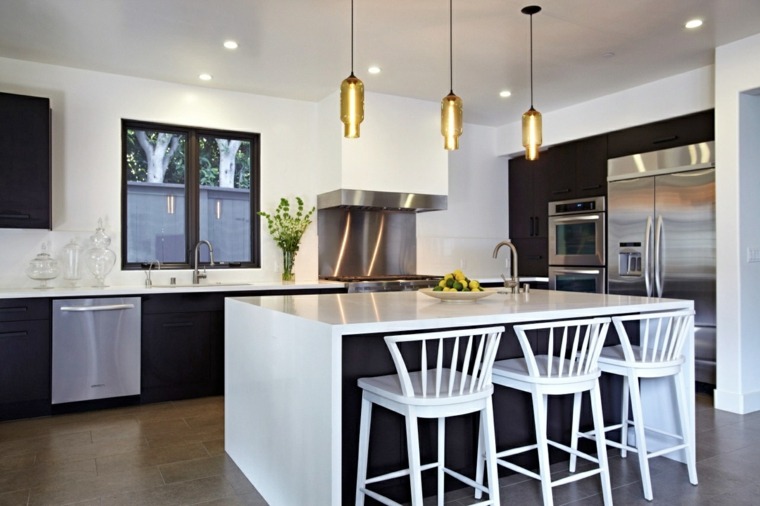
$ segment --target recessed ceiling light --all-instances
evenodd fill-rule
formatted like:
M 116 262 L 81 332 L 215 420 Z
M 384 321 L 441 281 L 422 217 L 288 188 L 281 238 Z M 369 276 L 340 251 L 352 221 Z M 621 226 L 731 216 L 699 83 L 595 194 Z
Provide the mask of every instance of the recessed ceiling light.
M 602 57 L 607 58 L 611 58 L 615 56 L 615 53 L 611 51 L 609 51 L 602 54 Z
M 372 66 L 368 68 L 368 72 L 371 74 L 378 74 L 381 72 L 381 68 L 377 66 Z
M 504 90 L 499 92 L 499 96 L 503 98 L 506 98 L 511 96 L 512 95 L 511 91 L 507 90 Z
M 693 19 L 686 22 L 685 27 L 685 28 L 690 29 L 695 29 L 701 26 L 702 26 L 703 22 L 701 19 Z
M 233 50 L 238 48 L 238 44 L 236 41 L 232 40 L 226 40 L 223 44 L 225 48 Z
M 213 78 L 211 74 L 207 73 L 203 73 L 198 76 L 200 80 L 206 81 L 210 81 Z

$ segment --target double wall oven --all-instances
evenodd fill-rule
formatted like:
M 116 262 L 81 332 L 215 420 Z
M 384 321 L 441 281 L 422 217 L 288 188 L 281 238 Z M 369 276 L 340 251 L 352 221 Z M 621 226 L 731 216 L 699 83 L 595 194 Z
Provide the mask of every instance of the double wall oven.
M 549 250 L 548 254 L 549 264 L 549 288 L 556 290 L 599 293 L 605 293 L 605 282 L 606 246 L 605 242 L 606 224 L 606 204 L 604 196 L 590 198 L 551 202 L 548 209 L 549 219 Z

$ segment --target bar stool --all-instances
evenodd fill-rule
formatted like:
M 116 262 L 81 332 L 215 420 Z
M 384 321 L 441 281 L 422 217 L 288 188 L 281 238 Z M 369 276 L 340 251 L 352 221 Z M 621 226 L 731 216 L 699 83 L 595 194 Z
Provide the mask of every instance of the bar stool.
M 397 374 L 359 379 L 358 384 L 362 391 L 356 498 L 356 505 L 362 505 L 366 495 L 386 504 L 399 504 L 368 488 L 371 484 L 409 475 L 413 505 L 422 505 L 423 499 L 421 472 L 430 469 L 436 469 L 438 474 L 437 490 L 438 504 L 443 505 L 444 473 L 489 494 L 489 500 L 480 504 L 499 505 L 498 475 L 494 457 L 495 451 L 492 400 L 493 386 L 491 380 L 492 368 L 504 326 L 474 329 L 391 336 L 386 336 L 385 341 L 393 359 Z M 484 435 L 488 468 L 488 487 L 445 467 L 445 418 L 476 412 L 480 413 L 480 429 Z M 372 409 L 374 403 L 405 416 L 408 459 L 408 468 L 367 479 L 368 452 Z M 436 462 L 421 464 L 419 444 L 418 418 L 438 419 L 438 453 Z
M 625 458 L 628 450 L 638 453 L 643 492 L 646 500 L 653 500 L 649 463 L 652 458 L 679 450 L 685 450 L 690 484 L 698 485 L 697 476 L 694 437 L 687 408 L 687 394 L 683 376 L 685 359 L 681 352 L 693 326 L 694 310 L 675 311 L 612 317 L 613 323 L 620 339 L 620 345 L 604 348 L 599 359 L 599 366 L 602 372 L 623 376 L 623 397 L 621 423 L 605 427 L 604 432 L 621 429 L 621 443 L 606 439 L 606 445 L 621 449 L 621 457 Z M 639 382 L 654 378 L 672 378 L 677 400 L 677 418 L 682 433 L 674 434 L 645 426 Z M 664 436 L 675 444 L 653 451 L 647 449 L 646 431 Z M 632 345 L 624 325 L 625 322 L 639 322 L 640 334 L 639 345 Z M 629 425 L 634 427 L 635 440 L 633 445 L 628 442 Z M 593 440 L 596 431 L 577 434 Z M 630 400 L 632 420 L 629 419 L 629 396 Z M 575 463 L 571 457 L 571 471 Z M 573 445 L 578 443 L 574 438 Z
M 598 379 L 601 375 L 597 361 L 603 346 L 610 322 L 609 318 L 587 319 L 559 321 L 513 326 L 524 355 L 520 358 L 496 361 L 493 370 L 493 383 L 530 393 L 532 397 L 536 438 L 536 443 L 497 452 L 497 464 L 540 481 L 544 506 L 553 506 L 552 488 L 595 475 L 600 475 L 604 504 L 612 505 L 611 487 L 603 431 L 597 441 L 597 458 L 578 450 L 576 445 L 571 447 L 547 438 L 548 396 L 574 394 L 574 415 L 579 412 L 582 394 L 587 391 L 590 395 L 594 426 L 600 429 L 604 427 Z M 553 481 L 550 473 L 549 445 L 597 464 L 596 468 Z M 538 453 L 539 473 L 510 462 L 506 458 L 534 450 Z M 476 472 L 476 482 L 482 478 L 482 457 Z M 539 336 L 527 336 L 537 331 Z M 475 499 L 480 498 L 476 490 Z

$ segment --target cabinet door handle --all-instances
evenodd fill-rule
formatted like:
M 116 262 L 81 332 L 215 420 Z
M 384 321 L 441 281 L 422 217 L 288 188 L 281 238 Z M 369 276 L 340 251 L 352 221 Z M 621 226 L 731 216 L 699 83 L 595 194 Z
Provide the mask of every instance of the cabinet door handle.
M 567 188 L 565 189 L 551 191 L 553 192 L 551 193 L 555 195 L 569 193 L 571 192 L 571 189 Z
M 535 222 L 534 232 L 534 236 L 539 236 L 539 219 L 538 217 L 534 217 Z
M 602 188 L 602 185 L 598 184 L 597 185 L 587 186 L 581 187 L 581 190 L 585 190 L 583 191 L 590 190 L 598 189 Z
M 0 219 L 8 219 L 29 220 L 32 216 L 28 214 L 3 213 L 1 214 L 0 215 Z
M 26 312 L 29 308 L 25 306 L 20 306 L 22 307 L 12 307 L 0 308 L 0 313 L 13 313 Z
M 164 323 L 161 325 L 165 328 L 189 327 L 193 326 L 193 322 L 182 322 Z
M 544 257 L 541 255 L 527 255 L 527 259 L 536 260 L 540 260 Z
M 29 332 L 23 331 L 14 331 L 12 332 L 0 332 L 0 338 L 23 338 L 27 336 Z
M 678 135 L 671 135 L 673 136 L 664 137 L 652 140 L 652 144 L 656 144 L 668 142 L 677 140 L 679 138 Z

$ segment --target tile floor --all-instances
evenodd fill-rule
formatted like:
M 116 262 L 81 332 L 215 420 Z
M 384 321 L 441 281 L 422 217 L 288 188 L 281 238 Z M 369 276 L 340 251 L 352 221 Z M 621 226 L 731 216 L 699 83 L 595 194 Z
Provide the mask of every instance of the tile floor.
M 261 497 L 223 450 L 223 397 L 201 399 L 0 423 L 0 505 L 190 505 L 267 505 Z M 708 394 L 700 393 L 697 397 L 697 447 L 699 486 L 689 485 L 685 466 L 661 457 L 652 462 L 654 500 L 651 504 L 642 498 L 636 458 L 621 459 L 616 452 L 609 452 L 615 505 L 760 505 L 760 412 L 742 416 L 714 410 Z M 502 480 L 502 503 L 506 505 L 541 504 L 538 482 L 511 475 Z M 602 504 L 598 480 L 589 479 L 555 489 L 555 504 L 590 505 Z M 460 506 L 473 503 L 461 491 L 447 496 L 447 506 Z

